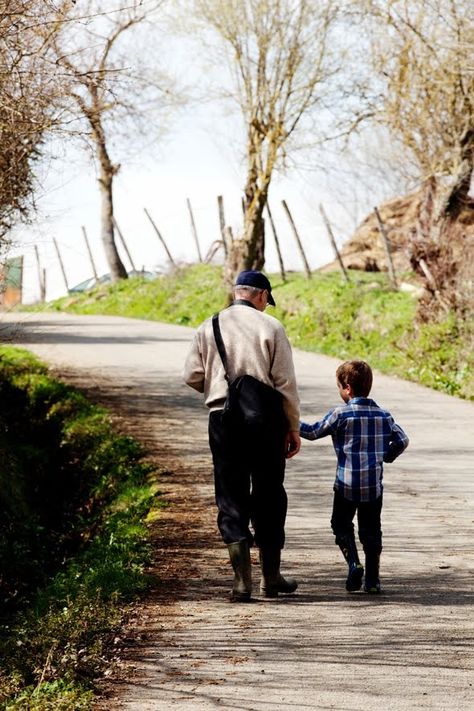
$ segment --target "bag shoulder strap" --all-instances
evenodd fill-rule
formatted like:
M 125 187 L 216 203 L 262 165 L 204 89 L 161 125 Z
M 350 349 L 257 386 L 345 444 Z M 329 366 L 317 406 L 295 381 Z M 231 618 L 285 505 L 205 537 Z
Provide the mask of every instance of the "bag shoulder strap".
M 215 313 L 212 318 L 212 323 L 215 341 L 224 369 L 227 382 L 229 381 L 228 369 L 227 356 L 225 346 L 222 337 L 219 322 L 219 313 Z

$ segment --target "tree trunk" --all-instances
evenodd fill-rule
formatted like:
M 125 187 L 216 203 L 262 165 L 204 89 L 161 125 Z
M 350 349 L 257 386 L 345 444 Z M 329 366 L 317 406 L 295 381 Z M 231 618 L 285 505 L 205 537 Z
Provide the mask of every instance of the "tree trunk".
M 100 173 L 99 182 L 101 198 L 101 238 L 103 243 L 112 282 L 128 278 L 126 269 L 120 257 L 116 246 L 114 232 L 113 189 L 113 179 L 119 168 L 113 164 L 107 151 L 104 132 L 99 121 L 95 120 L 91 121 L 93 131 L 93 135 L 96 145 L 100 168 Z
M 246 189 L 245 206 L 244 231 L 244 237 L 247 247 L 243 268 L 261 270 L 265 262 L 265 227 L 263 213 L 267 200 L 267 185 L 263 191 L 258 188 L 250 190 L 248 185 Z
M 232 245 L 229 245 L 229 252 L 227 260 L 228 283 L 240 270 L 262 270 L 265 262 L 265 228 L 263 212 L 267 202 L 268 182 L 263 189 L 258 185 L 252 171 L 250 169 L 245 190 L 244 206 L 245 210 L 243 235 L 241 239 L 235 239 Z
M 101 176 L 99 179 L 99 183 L 101 195 L 101 236 L 112 281 L 115 282 L 121 279 L 126 279 L 128 275 L 124 265 L 119 255 L 115 242 L 113 216 L 113 197 L 112 193 L 113 181 L 113 174 L 101 170 Z
M 230 299 L 233 284 L 238 273 L 243 270 L 262 270 L 265 262 L 264 252 L 265 246 L 265 229 L 263 213 L 267 198 L 265 194 L 255 190 L 258 194 L 256 199 L 249 203 L 247 191 L 245 202 L 244 229 L 243 237 L 239 239 L 234 239 L 232 243 L 228 245 L 228 252 L 225 264 L 224 279 Z
M 263 213 L 267 202 L 272 173 L 276 160 L 281 138 L 280 131 L 273 135 L 268 134 L 257 120 L 250 122 L 248 137 L 248 169 L 243 201 L 244 215 L 244 228 L 242 237 L 229 246 L 229 252 L 226 260 L 225 281 L 228 287 L 232 284 L 237 273 L 242 270 L 262 270 L 265 263 L 265 227 Z
M 264 161 L 264 134 L 260 131 L 258 122 L 252 122 L 249 128 L 248 143 L 248 167 L 247 178 L 244 193 L 244 238 L 246 247 L 244 251 L 242 269 L 252 269 L 261 270 L 265 262 L 265 234 L 263 212 L 266 205 L 271 176 L 271 167 L 267 164 L 266 169 L 263 169 Z

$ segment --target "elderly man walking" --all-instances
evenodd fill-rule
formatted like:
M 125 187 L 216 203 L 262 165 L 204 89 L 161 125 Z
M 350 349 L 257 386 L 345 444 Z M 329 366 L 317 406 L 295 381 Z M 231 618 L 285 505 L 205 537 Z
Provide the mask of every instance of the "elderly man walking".
M 297 582 L 280 574 L 281 550 L 284 546 L 287 497 L 284 485 L 285 461 L 299 452 L 299 404 L 291 348 L 283 327 L 278 320 L 264 312 L 267 304 L 275 305 L 269 280 L 260 271 L 242 271 L 236 279 L 233 304 L 219 313 L 218 323 L 226 356 L 225 367 L 216 342 L 216 326 L 212 319 L 206 320 L 197 330 L 185 364 L 184 380 L 189 386 L 204 394 L 205 402 L 210 409 L 209 426 L 209 443 L 213 458 L 216 502 L 218 509 L 218 525 L 223 541 L 227 544 L 234 575 L 232 597 L 233 601 L 249 601 L 252 593 L 250 547 L 254 542 L 260 550 L 261 576 L 260 592 L 265 597 L 277 597 L 279 593 L 293 593 L 297 587 Z M 226 416 L 224 407 L 228 392 L 228 381 L 249 374 L 282 394 L 273 411 L 263 424 L 250 423 Z M 250 521 L 254 532 L 254 537 L 249 528 Z

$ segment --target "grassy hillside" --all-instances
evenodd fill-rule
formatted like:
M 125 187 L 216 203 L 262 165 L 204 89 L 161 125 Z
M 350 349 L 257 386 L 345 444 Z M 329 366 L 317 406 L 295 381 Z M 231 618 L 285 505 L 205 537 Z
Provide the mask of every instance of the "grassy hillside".
M 156 513 L 161 503 L 150 477 L 150 466 L 142 461 L 142 452 L 137 442 L 114 432 L 107 412 L 91 404 L 80 392 L 50 377 L 46 367 L 25 351 L 1 346 L 0 358 L 0 708 L 10 711 L 74 711 L 93 708 L 94 681 L 112 662 L 110 637 L 121 622 L 125 602 L 148 584 L 145 568 L 149 560 L 147 518 Z
M 415 324 L 416 300 L 410 294 L 389 290 L 386 275 L 362 272 L 351 272 L 352 284 L 345 284 L 338 272 L 328 273 L 314 273 L 310 281 L 301 274 L 290 274 L 285 284 L 278 275 L 271 276 L 277 308 L 267 310 L 283 322 L 294 346 L 344 359 L 361 358 L 368 360 L 374 368 L 468 399 L 474 399 L 474 384 L 471 377 L 474 363 L 474 326 L 448 315 L 440 321 L 429 324 Z M 222 285 L 220 268 L 207 265 L 195 265 L 150 282 L 138 278 L 100 287 L 86 294 L 69 296 L 50 304 L 48 308 L 79 313 L 109 314 L 156 320 L 194 326 L 225 305 L 225 293 Z

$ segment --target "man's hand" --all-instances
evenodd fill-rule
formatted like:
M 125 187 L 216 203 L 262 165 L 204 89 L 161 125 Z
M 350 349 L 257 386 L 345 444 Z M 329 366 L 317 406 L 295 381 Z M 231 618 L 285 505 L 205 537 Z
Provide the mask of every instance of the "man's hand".
M 286 442 L 285 446 L 286 458 L 291 458 L 297 454 L 300 450 L 301 442 L 299 431 L 289 431 L 286 437 Z

